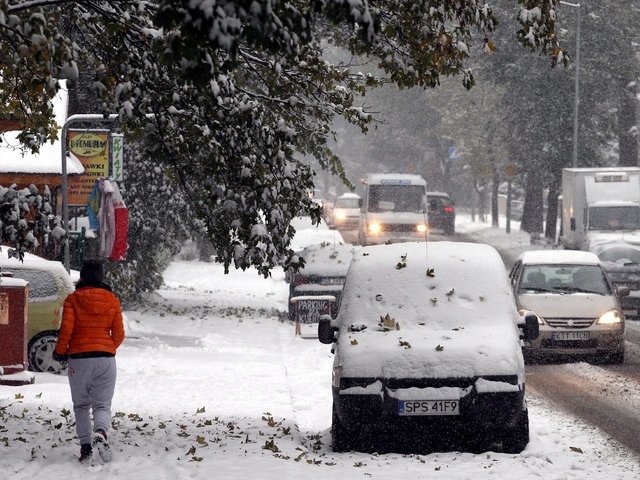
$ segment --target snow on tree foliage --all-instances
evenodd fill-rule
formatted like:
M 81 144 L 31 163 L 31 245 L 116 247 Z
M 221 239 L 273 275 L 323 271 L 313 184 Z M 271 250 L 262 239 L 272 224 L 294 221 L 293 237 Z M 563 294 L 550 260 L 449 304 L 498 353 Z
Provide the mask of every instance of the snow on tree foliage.
M 356 2 L 339 0 L 234 0 L 201 1 L 195 0 L 66 2 L 45 0 L 33 2 L 0 2 L 0 76 L 0 118 L 17 117 L 24 125 L 20 141 L 33 150 L 56 134 L 48 100 L 56 93 L 58 77 L 76 81 L 80 72 L 94 73 L 93 90 L 102 97 L 102 114 L 117 113 L 128 142 L 139 141 L 141 157 L 159 166 L 181 190 L 195 218 L 202 222 L 225 269 L 255 267 L 266 277 L 275 264 L 294 269 L 299 266 L 289 246 L 294 232 L 290 221 L 302 212 L 320 222 L 321 209 L 309 199 L 315 173 L 305 158 L 314 157 L 321 166 L 350 185 L 340 161 L 327 144 L 334 133 L 331 120 L 338 114 L 365 131 L 374 117 L 357 101 L 366 90 L 390 81 L 401 87 L 437 87 L 441 76 L 460 75 L 467 89 L 474 84 L 472 72 L 465 67 L 475 30 L 488 36 L 497 23 L 489 6 L 477 0 L 448 1 L 406 0 Z M 519 41 L 556 59 L 562 52 L 557 45 L 554 27 L 557 0 L 517 0 L 521 5 Z M 333 65 L 323 60 L 318 31 L 329 32 L 332 24 L 351 27 L 342 38 L 353 54 L 377 59 L 386 79 L 354 73 L 350 65 Z
M 47 186 L 41 195 L 33 184 L 19 191 L 15 184 L 7 188 L 0 185 L 0 245 L 5 245 L 11 247 L 8 251 L 9 257 L 15 257 L 22 260 L 26 251 L 30 251 L 41 245 L 38 239 L 42 239 L 51 232 L 49 220 L 52 212 L 50 191 Z

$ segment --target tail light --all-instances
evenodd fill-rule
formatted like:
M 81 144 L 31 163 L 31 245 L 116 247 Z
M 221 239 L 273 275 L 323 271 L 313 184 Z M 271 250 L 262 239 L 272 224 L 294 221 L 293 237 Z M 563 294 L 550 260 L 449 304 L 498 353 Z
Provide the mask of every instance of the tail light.
M 454 212 L 454 207 L 448 206 L 449 207 L 444 207 L 444 211 L 447 212 Z

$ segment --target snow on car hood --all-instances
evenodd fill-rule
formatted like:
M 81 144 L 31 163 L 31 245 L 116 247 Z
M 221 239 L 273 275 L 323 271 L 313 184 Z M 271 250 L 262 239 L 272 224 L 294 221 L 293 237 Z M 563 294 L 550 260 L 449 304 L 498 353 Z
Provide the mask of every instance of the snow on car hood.
M 578 293 L 571 294 L 523 294 L 518 297 L 521 305 L 524 309 L 531 310 L 543 318 L 597 318 L 603 313 L 616 307 L 614 297 L 594 294 Z
M 517 375 L 523 381 L 523 366 L 517 321 L 519 317 L 503 263 L 497 251 L 488 245 L 445 242 L 423 243 L 385 245 L 363 248 L 355 253 L 347 277 L 337 321 L 340 325 L 337 354 L 340 373 L 345 377 L 390 378 L 466 378 L 485 375 Z

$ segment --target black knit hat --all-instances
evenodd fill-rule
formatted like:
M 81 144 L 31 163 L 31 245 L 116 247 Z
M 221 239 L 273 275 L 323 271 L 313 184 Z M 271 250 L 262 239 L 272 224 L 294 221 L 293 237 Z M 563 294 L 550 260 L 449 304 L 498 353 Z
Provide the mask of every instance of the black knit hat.
M 85 259 L 81 267 L 80 274 L 80 278 L 84 283 L 89 284 L 97 284 L 103 281 L 104 276 L 103 265 L 103 260 L 99 259 Z

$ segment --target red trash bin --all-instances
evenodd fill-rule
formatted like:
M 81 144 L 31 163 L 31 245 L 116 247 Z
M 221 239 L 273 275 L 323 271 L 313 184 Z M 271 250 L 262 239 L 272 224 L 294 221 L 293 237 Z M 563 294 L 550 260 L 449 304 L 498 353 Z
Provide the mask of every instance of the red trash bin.
M 22 385 L 34 382 L 35 376 L 32 372 L 27 372 L 28 362 L 27 352 L 28 336 L 28 281 L 9 277 L 3 275 L 0 279 L 0 366 L 5 374 L 0 379 L 0 384 L 7 385 Z

